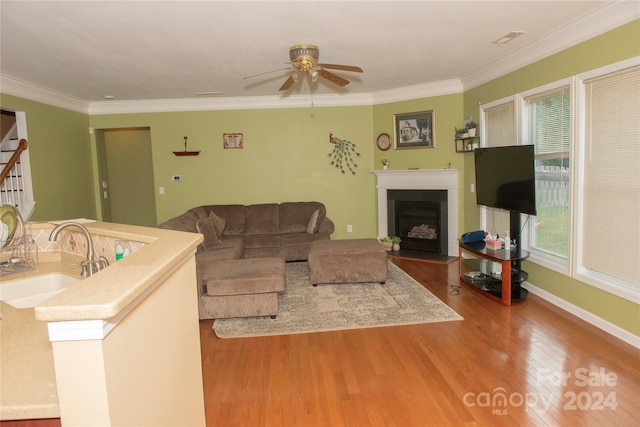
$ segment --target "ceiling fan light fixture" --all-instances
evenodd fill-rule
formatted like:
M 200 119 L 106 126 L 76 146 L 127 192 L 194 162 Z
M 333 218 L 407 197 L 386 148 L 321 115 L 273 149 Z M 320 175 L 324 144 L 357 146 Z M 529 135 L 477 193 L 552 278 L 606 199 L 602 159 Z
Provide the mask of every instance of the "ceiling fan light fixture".
M 308 44 L 302 44 L 290 47 L 290 59 L 294 67 L 302 71 L 307 71 L 315 66 L 318 60 L 319 56 L 319 49 L 317 46 Z
M 293 71 L 291 74 L 291 76 L 292 80 L 296 83 L 299 82 L 300 76 L 298 72 L 297 71 Z

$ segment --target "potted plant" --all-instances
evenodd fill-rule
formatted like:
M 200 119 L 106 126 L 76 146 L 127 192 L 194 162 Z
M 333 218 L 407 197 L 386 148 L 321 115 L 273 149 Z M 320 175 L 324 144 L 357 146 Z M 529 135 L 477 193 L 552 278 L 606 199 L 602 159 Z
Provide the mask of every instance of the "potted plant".
M 476 135 L 478 124 L 472 120 L 471 120 L 466 123 L 466 127 L 468 131 L 469 137 L 475 137 Z
M 393 246 L 392 247 L 394 251 L 396 251 L 400 250 L 400 244 L 402 240 L 398 236 L 394 236 L 391 240 Z
M 386 251 L 391 251 L 392 249 L 393 244 L 392 240 L 389 236 L 385 236 L 380 239 L 380 241 L 382 245 Z
M 388 158 L 385 157 L 381 159 L 381 161 L 383 166 L 383 170 L 387 170 L 389 166 L 390 163 Z
M 455 131 L 455 138 L 458 139 L 462 139 L 468 136 L 468 130 L 465 128 L 460 128 L 454 127 Z

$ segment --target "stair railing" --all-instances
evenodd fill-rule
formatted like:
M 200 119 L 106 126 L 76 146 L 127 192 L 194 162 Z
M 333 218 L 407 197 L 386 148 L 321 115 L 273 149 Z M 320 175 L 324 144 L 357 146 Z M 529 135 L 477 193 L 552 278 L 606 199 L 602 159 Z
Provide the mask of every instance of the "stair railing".
M 20 182 L 14 183 L 9 182 L 5 183 L 6 178 L 9 177 L 13 180 L 19 180 L 21 176 L 17 169 L 17 165 L 21 155 L 28 147 L 28 143 L 25 139 L 21 139 L 15 151 L 0 173 L 0 188 L 2 188 L 5 197 L 2 197 L 9 202 L 9 192 L 13 193 L 21 191 L 22 186 Z M 0 201 L 0 205 L 5 204 L 3 201 Z M 16 206 L 15 199 L 12 204 Z M 15 195 L 13 195 L 14 199 Z

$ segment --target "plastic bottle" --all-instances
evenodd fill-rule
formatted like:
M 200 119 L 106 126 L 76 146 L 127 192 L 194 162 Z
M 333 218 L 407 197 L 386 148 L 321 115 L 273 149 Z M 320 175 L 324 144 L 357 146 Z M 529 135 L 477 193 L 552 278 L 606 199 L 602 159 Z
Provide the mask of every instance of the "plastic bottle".
M 117 261 L 123 258 L 124 254 L 124 242 L 121 240 L 116 240 L 115 243 L 115 260 Z
M 510 252 L 511 248 L 510 249 L 511 243 L 511 241 L 508 230 L 505 235 L 505 240 L 504 247 L 505 251 Z

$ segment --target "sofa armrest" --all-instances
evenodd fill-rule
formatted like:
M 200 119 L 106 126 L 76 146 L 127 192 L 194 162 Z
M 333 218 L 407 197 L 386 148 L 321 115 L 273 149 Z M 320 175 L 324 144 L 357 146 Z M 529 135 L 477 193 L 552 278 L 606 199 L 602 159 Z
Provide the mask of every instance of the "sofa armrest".
M 321 220 L 320 226 L 318 229 L 318 233 L 323 233 L 332 234 L 335 229 L 335 226 L 333 222 L 329 218 L 325 216 L 322 221 Z

